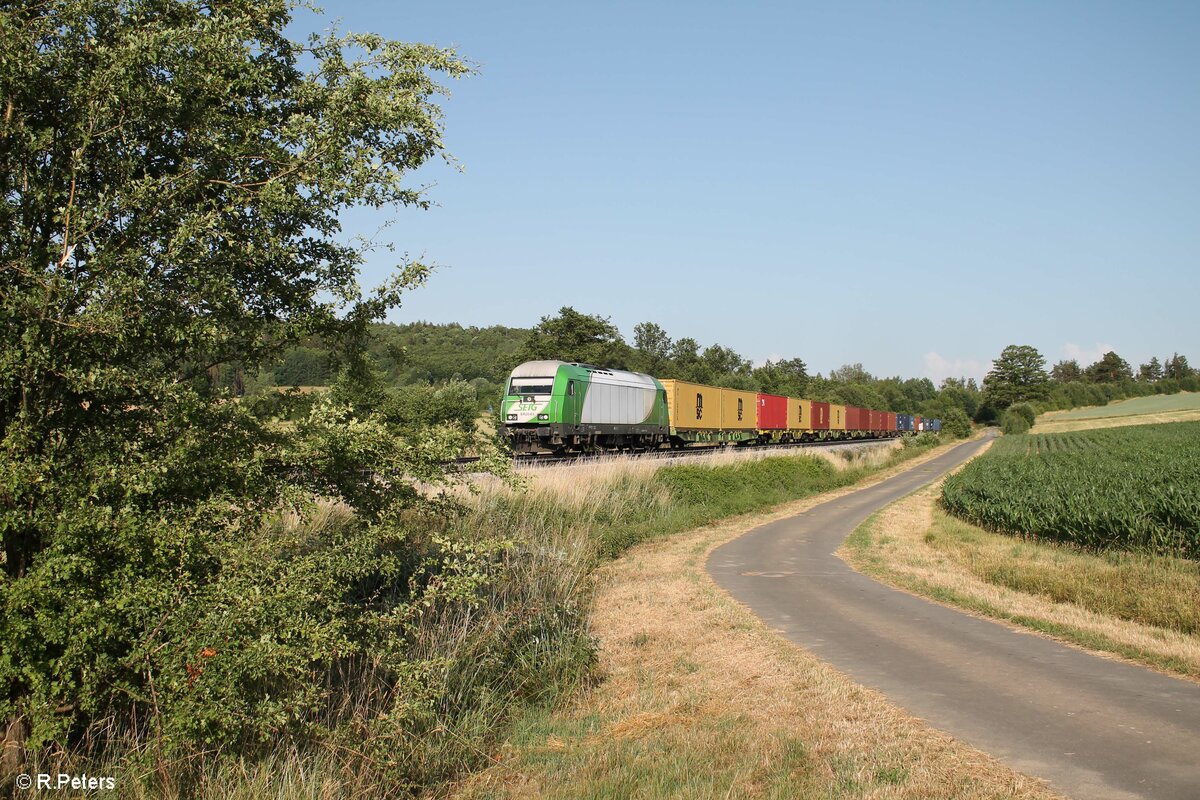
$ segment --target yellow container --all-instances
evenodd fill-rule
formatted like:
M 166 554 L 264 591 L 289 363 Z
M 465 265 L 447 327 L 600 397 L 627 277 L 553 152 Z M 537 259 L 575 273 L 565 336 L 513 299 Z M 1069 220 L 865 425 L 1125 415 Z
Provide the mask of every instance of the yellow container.
M 727 430 L 757 430 L 757 393 L 731 389 L 721 389 L 722 397 L 722 429 Z
M 831 403 L 829 409 L 829 430 L 845 430 L 846 424 L 846 419 L 845 406 Z
M 811 416 L 812 406 L 811 401 L 789 397 L 788 402 L 787 428 L 791 430 L 812 431 L 812 420 Z
M 671 379 L 660 380 L 666 392 L 670 426 L 680 430 L 719 430 L 721 426 L 722 392 L 720 388 Z M 750 406 L 750 416 L 753 421 L 754 407 Z

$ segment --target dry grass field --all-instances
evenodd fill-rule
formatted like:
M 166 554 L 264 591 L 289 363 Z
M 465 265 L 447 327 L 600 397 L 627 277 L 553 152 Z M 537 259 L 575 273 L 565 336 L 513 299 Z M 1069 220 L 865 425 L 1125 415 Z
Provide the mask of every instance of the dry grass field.
M 1158 395 L 1131 399 L 1102 406 L 1046 413 L 1038 417 L 1031 433 L 1054 433 L 1122 426 L 1200 420 L 1200 393 L 1181 392 L 1173 395 Z

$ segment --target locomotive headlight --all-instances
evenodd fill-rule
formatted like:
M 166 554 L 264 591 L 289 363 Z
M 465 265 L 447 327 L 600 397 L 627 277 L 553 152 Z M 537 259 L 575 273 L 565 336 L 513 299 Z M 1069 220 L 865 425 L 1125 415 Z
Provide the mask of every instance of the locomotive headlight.
M 507 414 L 507 420 L 512 421 L 516 421 L 518 417 L 518 415 L 517 414 L 513 414 L 509 413 L 511 414 Z
M 538 414 L 537 417 L 540 420 L 547 420 L 549 419 L 549 415 L 547 414 Z

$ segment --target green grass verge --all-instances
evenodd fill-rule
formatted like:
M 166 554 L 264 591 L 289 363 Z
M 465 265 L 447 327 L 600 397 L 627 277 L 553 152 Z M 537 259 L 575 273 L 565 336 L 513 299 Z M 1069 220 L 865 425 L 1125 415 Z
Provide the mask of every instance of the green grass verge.
M 839 470 L 823 459 L 788 456 L 769 457 L 734 465 L 712 466 L 676 465 L 657 470 L 654 481 L 669 492 L 671 502 L 664 514 L 630 519 L 615 519 L 598 532 L 600 554 L 606 557 L 616 557 L 629 547 L 648 538 L 689 530 L 722 519 L 756 511 L 853 484 L 869 476 L 925 453 L 944 442 L 935 435 L 905 441 L 906 446 L 894 452 L 881 462 L 855 465 L 855 451 L 844 451 L 849 467 Z

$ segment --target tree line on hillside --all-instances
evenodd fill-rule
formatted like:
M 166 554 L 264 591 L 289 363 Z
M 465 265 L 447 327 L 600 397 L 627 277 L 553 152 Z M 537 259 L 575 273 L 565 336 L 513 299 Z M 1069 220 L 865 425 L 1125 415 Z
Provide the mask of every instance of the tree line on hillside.
M 705 346 L 689 336 L 673 340 L 659 324 L 647 321 L 635 326 L 632 345 L 607 318 L 581 313 L 569 306 L 542 318 L 531 330 L 498 326 L 481 328 L 420 322 L 403 325 L 373 324 L 366 348 L 368 370 L 351 376 L 335 350 L 314 337 L 291 348 L 252 377 L 240 379 L 247 392 L 275 405 L 280 416 L 302 415 L 314 397 L 278 395 L 274 387 L 338 386 L 372 408 L 401 405 L 413 409 L 425 402 L 444 408 L 452 395 L 458 420 L 471 410 L 496 409 L 507 375 L 514 366 L 528 360 L 557 359 L 638 371 L 667 378 L 955 420 L 964 430 L 981 405 L 979 388 L 973 379 L 946 379 L 939 388 L 926 378 L 874 377 L 859 363 L 845 365 L 825 375 L 809 373 L 806 363 L 799 357 L 767 362 L 758 367 L 731 348 L 717 343 Z M 237 393 L 226 372 L 222 386 Z
M 1129 363 L 1112 351 L 1084 368 L 1075 360 L 1063 360 L 1047 371 L 1045 360 L 1034 347 L 1011 345 L 998 357 L 981 388 L 972 377 L 946 378 L 937 387 L 928 378 L 874 377 L 859 363 L 844 365 L 825 374 L 809 374 L 806 362 L 798 357 L 769 361 L 758 367 L 733 349 L 715 342 L 706 346 L 691 337 L 672 338 L 659 324 L 649 321 L 635 325 L 631 344 L 609 319 L 565 306 L 530 329 L 495 326 L 481 328 L 420 322 L 403 325 L 379 324 L 372 326 L 366 348 L 376 383 L 399 397 L 390 404 L 416 409 L 424 403 L 444 409 L 452 396 L 456 419 L 465 418 L 474 409 L 495 408 L 509 370 L 527 360 L 558 359 L 642 372 L 660 377 L 941 418 L 957 424 L 998 422 L 1013 403 L 1035 403 L 1038 411 L 1104 404 L 1117 398 L 1194 389 L 1195 374 L 1184 355 L 1176 354 L 1140 365 L 1136 375 Z M 284 353 L 277 363 L 260 373 L 259 385 L 330 385 L 340 373 L 336 352 L 313 339 Z
M 1028 345 L 1009 345 L 998 357 L 984 380 L 981 409 L 977 416 L 980 421 L 1000 421 L 1007 433 L 1028 430 L 1038 413 L 1094 405 L 1104 405 L 1114 400 L 1132 397 L 1200 390 L 1200 375 L 1190 366 L 1186 357 L 1176 353 L 1160 362 L 1156 357 L 1139 367 L 1136 377 L 1129 363 L 1111 350 L 1083 369 L 1076 360 L 1059 361 L 1050 370 L 1046 370 L 1046 360 L 1036 348 Z
M 809 374 L 806 362 L 797 357 L 768 362 L 758 367 L 731 348 L 715 343 L 704 347 L 692 337 L 673 339 L 660 325 L 649 321 L 634 326 L 634 343 L 628 344 L 614 325 L 606 318 L 581 313 L 569 306 L 561 308 L 556 316 L 544 316 L 529 334 L 513 362 L 554 358 L 645 372 L 658 377 L 872 408 L 947 418 L 958 408 L 965 419 L 976 413 L 979 391 L 973 379 L 951 379 L 938 388 L 928 378 L 876 377 L 867 372 L 859 362 L 832 370 L 828 376 Z

